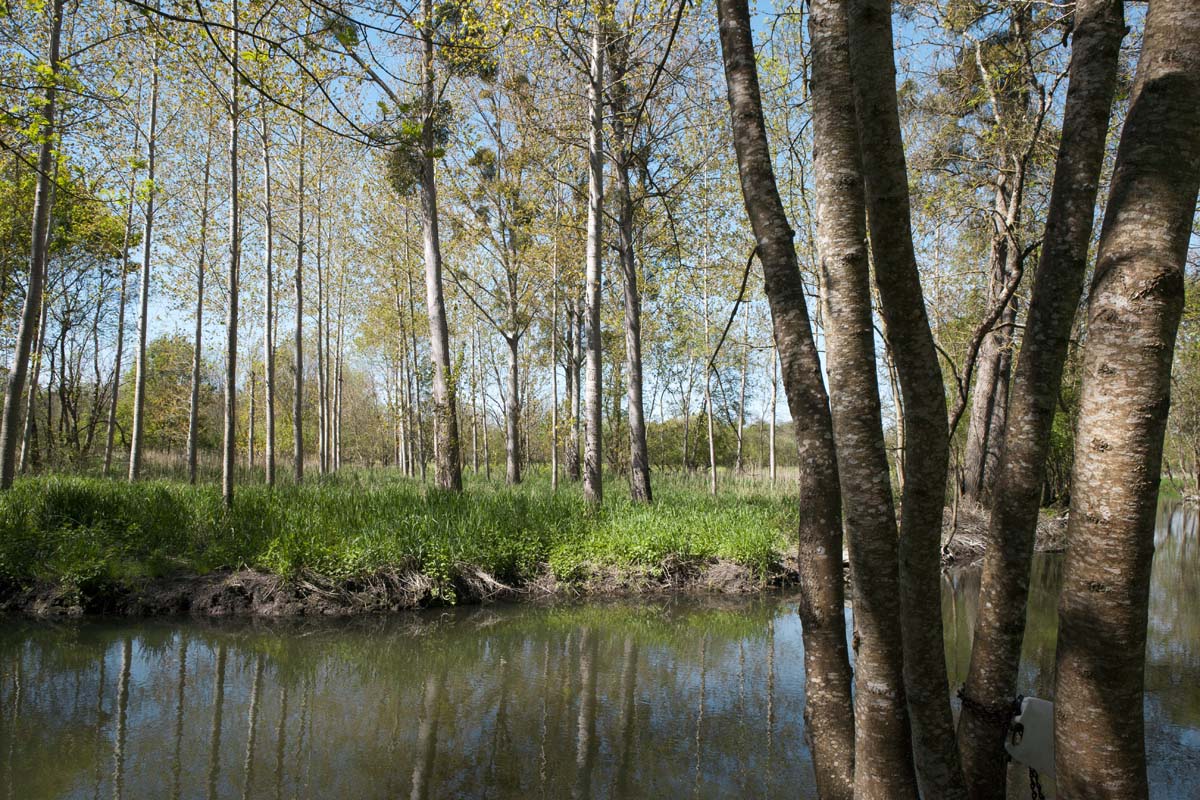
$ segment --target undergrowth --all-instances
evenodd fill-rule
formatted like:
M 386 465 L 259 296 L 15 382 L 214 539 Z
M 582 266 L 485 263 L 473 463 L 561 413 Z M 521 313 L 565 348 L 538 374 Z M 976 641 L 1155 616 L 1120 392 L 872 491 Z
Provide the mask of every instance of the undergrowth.
M 416 571 L 430 578 L 438 595 L 453 602 L 454 580 L 465 569 L 483 570 L 504 583 L 521 584 L 549 571 L 560 581 L 576 581 L 598 567 L 630 568 L 655 573 L 682 563 L 736 562 L 764 578 L 778 565 L 796 514 L 786 497 L 764 485 L 739 484 L 712 498 L 698 483 L 667 475 L 658 480 L 654 505 L 634 506 L 617 481 L 607 485 L 605 504 L 597 512 L 588 509 L 577 486 L 565 483 L 554 493 L 543 474 L 516 488 L 473 479 L 461 495 L 446 493 L 388 472 L 363 470 L 300 485 L 241 485 L 231 511 L 223 506 L 218 488 L 167 480 L 135 483 L 76 476 L 25 477 L 0 496 L 0 581 L 9 591 L 41 581 L 69 582 L 79 586 L 128 583 L 144 578 L 249 568 L 291 578 L 308 572 L 345 580 L 381 570 Z

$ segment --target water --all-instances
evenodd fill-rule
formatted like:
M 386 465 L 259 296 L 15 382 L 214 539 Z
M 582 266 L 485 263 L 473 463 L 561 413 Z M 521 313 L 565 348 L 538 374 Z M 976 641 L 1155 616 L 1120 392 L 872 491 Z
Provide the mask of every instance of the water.
M 811 766 L 804 741 L 802 649 L 794 602 L 783 595 L 749 600 L 669 601 L 471 608 L 329 624 L 218 625 L 173 621 L 44 624 L 11 619 L 0 625 L 0 791 L 8 798 L 329 797 L 813 797 Z M 1156 798 L 1193 798 L 1200 783 L 1200 543 L 1194 511 L 1164 506 L 1158 531 L 1148 653 L 1146 716 L 1152 790 Z M 1021 691 L 1048 697 L 1052 687 L 1055 594 L 1061 575 L 1061 556 L 1037 558 Z M 957 684 L 965 673 L 979 575 L 962 571 L 948 578 L 944 598 L 951 679 Z

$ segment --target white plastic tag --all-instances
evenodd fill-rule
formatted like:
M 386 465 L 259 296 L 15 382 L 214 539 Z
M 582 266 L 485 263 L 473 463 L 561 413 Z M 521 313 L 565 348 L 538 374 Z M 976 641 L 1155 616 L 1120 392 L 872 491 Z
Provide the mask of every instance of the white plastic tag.
M 1042 776 L 1054 777 L 1054 708 L 1053 703 L 1035 697 L 1027 697 L 1022 700 L 1019 714 L 1012 721 L 1006 742 L 1006 750 L 1014 760 L 1035 770 Z

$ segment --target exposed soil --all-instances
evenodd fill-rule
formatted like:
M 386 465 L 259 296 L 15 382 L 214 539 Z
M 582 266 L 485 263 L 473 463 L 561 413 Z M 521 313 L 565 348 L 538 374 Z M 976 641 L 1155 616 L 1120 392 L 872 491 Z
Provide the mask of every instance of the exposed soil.
M 942 559 L 944 567 L 959 567 L 976 565 L 981 561 L 987 546 L 989 516 L 986 510 L 964 504 L 958 510 L 957 522 L 951 509 L 947 508 L 943 516 Z M 1067 517 L 1065 513 L 1057 516 L 1047 516 L 1044 512 L 1039 518 L 1035 542 L 1035 552 L 1060 552 L 1066 548 Z
M 205 575 L 154 578 L 130 584 L 98 583 L 83 586 L 64 582 L 46 582 L 27 587 L 0 587 L 0 611 L 44 618 L 67 618 L 88 615 L 133 616 L 188 616 L 200 618 L 264 618 L 331 617 L 391 612 L 446 604 L 430 578 L 417 572 L 383 571 L 351 579 L 336 580 L 310 573 L 291 579 L 251 570 L 217 572 Z M 585 596 L 620 596 L 671 593 L 745 594 L 796 583 L 794 559 L 764 581 L 748 568 L 728 561 L 665 564 L 663 569 L 597 567 L 585 569 L 583 577 L 571 582 L 559 582 L 548 569 L 532 580 L 517 586 L 507 585 L 481 569 L 461 564 L 454 581 L 454 600 L 458 604 L 485 603 L 493 600 Z

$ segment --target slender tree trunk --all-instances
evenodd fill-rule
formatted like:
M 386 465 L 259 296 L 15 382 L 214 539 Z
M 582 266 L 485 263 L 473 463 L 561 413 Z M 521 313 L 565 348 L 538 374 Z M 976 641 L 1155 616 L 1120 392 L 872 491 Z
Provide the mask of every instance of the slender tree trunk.
M 941 598 L 940 540 L 949 462 L 949 435 L 943 379 L 925 305 L 913 244 L 907 170 L 899 118 L 890 3 L 885 0 L 851 0 L 849 43 L 859 131 L 864 162 L 865 192 L 876 282 L 888 345 L 901 391 L 894 399 L 902 413 L 897 432 L 905 448 L 896 458 L 902 478 L 899 553 L 900 628 L 902 632 L 904 681 L 911 724 L 913 755 L 924 794 L 949 799 L 966 797 L 961 768 L 955 744 L 944 652 Z M 814 80 L 814 98 L 821 82 Z
M 777 421 L 778 371 L 778 355 L 774 340 L 772 340 L 771 355 L 771 388 L 770 411 L 769 446 L 769 475 L 772 485 L 777 480 L 777 456 L 776 443 Z
M 783 370 L 784 383 L 799 450 L 798 507 L 803 509 L 798 531 L 801 596 L 799 607 L 803 630 L 806 683 L 806 712 L 818 792 L 824 800 L 853 797 L 854 743 L 850 670 L 846 642 L 842 557 L 842 524 L 836 460 L 828 399 L 821 377 L 821 366 L 813 336 L 791 230 L 777 189 L 762 107 L 747 0 L 719 0 L 717 6 L 722 53 L 742 192 L 755 236 Z
M 323 220 L 321 203 L 322 195 L 322 165 L 318 163 L 317 194 L 318 201 L 316 223 L 315 257 L 316 277 L 316 320 L 315 331 L 318 407 L 318 475 L 325 475 L 327 471 L 328 457 L 327 399 L 328 395 L 326 362 L 327 358 L 324 329 L 327 298 L 325 290 L 324 269 L 327 260 L 322 246 Z
M 223 501 L 227 507 L 232 507 L 234 496 L 234 476 L 236 464 L 236 404 L 238 304 L 241 240 L 240 219 L 239 150 L 240 101 L 239 78 L 236 69 L 230 68 L 230 125 L 229 129 L 230 181 L 230 257 L 226 327 L 226 347 L 222 490 Z M 238 18 L 239 0 L 233 0 L 231 9 L 232 51 L 236 60 L 239 46 Z
M 552 306 L 550 332 L 551 354 L 550 358 L 552 391 L 551 402 L 550 444 L 551 454 L 551 477 L 552 491 L 557 491 L 559 478 L 558 455 L 559 410 L 558 375 L 558 235 L 559 214 L 558 194 L 556 189 L 555 203 L 552 263 Z M 472 418 L 473 459 L 475 452 L 475 435 L 474 400 L 473 398 Z M 474 361 L 474 345 L 472 345 L 472 358 Z
M 415 434 L 417 449 L 417 456 L 419 463 L 422 483 L 426 480 L 426 457 L 424 448 L 422 407 L 421 402 L 421 383 L 418 365 L 417 344 L 413 287 L 410 273 L 408 282 L 409 316 L 410 322 L 409 327 L 411 338 L 412 356 L 410 364 L 412 372 L 413 385 L 412 394 L 415 398 Z
M 904 657 L 899 604 L 899 546 L 879 398 L 866 233 L 864 182 L 855 114 L 849 46 L 848 4 L 837 0 L 813 0 L 809 20 L 812 49 L 812 76 L 814 175 L 818 207 L 817 235 L 830 400 L 853 589 L 855 660 L 855 798 L 914 798 L 918 796 L 904 686 Z
M 1005 796 L 1005 727 L 978 713 L 978 707 L 1000 709 L 1015 695 L 1029 586 L 1029 573 L 1051 429 L 1074 317 L 1081 296 L 1111 109 L 1115 91 L 1121 41 L 1125 32 L 1123 0 L 1082 0 L 1076 8 L 1067 99 L 1046 228 L 1015 376 L 1001 466 L 997 475 L 969 672 L 962 693 L 974 702 L 965 704 L 959 720 L 959 746 L 972 800 L 999 800 Z
M 112 395 L 109 403 L 103 473 L 106 478 L 110 475 L 117 422 L 117 413 L 123 356 L 126 302 L 129 266 L 129 250 L 131 245 L 134 201 L 134 195 L 136 187 L 136 169 L 131 169 L 122 253 L 117 325 L 114 362 Z M 134 147 L 136 150 L 137 132 L 135 127 L 134 140 Z
M 189 483 L 195 484 L 197 477 L 197 468 L 199 409 L 202 360 L 203 315 L 207 248 L 207 232 L 210 209 L 210 184 L 212 153 L 211 129 L 206 144 L 203 180 L 201 212 L 199 231 L 200 249 L 197 267 L 196 302 L 194 314 L 195 322 L 191 374 L 187 452 L 188 476 Z
M 1055 749 L 1058 796 L 1071 798 L 1148 797 L 1144 728 L 1144 668 L 1151 567 L 1164 434 L 1168 415 L 1172 356 L 1184 300 L 1184 270 L 1200 184 L 1200 7 L 1192 0 L 1154 0 L 1147 14 L 1140 59 L 1118 152 L 1097 253 L 1097 262 L 1088 304 L 1067 552 L 1058 609 L 1060 622 L 1055 671 Z
M 643 397 L 643 367 L 641 325 L 641 293 L 634 241 L 634 206 L 630 182 L 630 167 L 633 159 L 632 144 L 628 139 L 634 132 L 627 130 L 626 120 L 629 91 L 626 81 L 627 52 L 619 52 L 620 57 L 613 59 L 614 87 L 611 91 L 613 99 L 613 143 L 618 152 L 615 159 L 616 174 L 618 251 L 623 285 L 627 383 L 626 387 L 630 450 L 630 493 L 634 503 L 650 503 L 652 499 L 650 468 Z M 623 51 L 629 47 L 622 42 L 618 47 Z
M 257 391 L 256 374 L 252 362 L 248 374 L 248 400 L 249 404 L 248 415 L 247 458 L 247 469 L 253 469 L 255 462 L 256 428 L 256 395 Z
M 293 386 L 293 473 L 297 484 L 302 483 L 304 470 L 303 405 L 304 372 L 303 349 L 303 275 L 305 242 L 305 125 L 302 117 L 299 122 L 297 214 L 297 229 L 296 264 L 294 276 L 295 298 Z
M 435 431 L 435 452 L 438 486 L 458 493 L 462 488 L 461 464 L 455 392 L 455 377 L 452 373 L 448 325 L 445 307 L 442 276 L 442 259 L 438 229 L 438 212 L 435 176 L 433 112 L 435 103 L 434 50 L 433 37 L 433 0 L 423 0 L 424 25 L 421 33 L 424 47 L 423 78 L 425 124 L 422 129 L 423 153 L 420 189 L 424 245 L 427 311 L 430 325 L 430 344 L 433 369 L 433 392 Z
M 341 469 L 342 455 L 342 433 L 343 399 L 344 334 L 345 312 L 344 304 L 345 290 L 344 282 L 345 278 L 345 267 L 343 263 L 339 268 L 339 279 L 334 378 L 334 411 L 333 428 L 334 432 L 333 465 L 335 471 Z
M 25 422 L 19 459 L 18 470 L 21 474 L 25 473 L 30 463 L 36 466 L 38 462 L 37 450 L 37 422 L 36 405 L 38 381 L 42 361 L 49 303 L 44 290 L 40 303 L 40 312 L 35 344 L 30 369 L 29 384 L 27 389 Z
M 51 194 L 51 174 L 56 140 L 57 85 L 64 0 L 53 0 L 50 7 L 50 30 L 48 54 L 49 74 L 44 91 L 42 141 L 39 147 L 32 225 L 29 275 L 11 370 L 9 374 L 0 429 L 0 489 L 10 489 L 14 476 L 18 443 L 21 430 L 21 402 L 28 377 L 30 354 L 38 321 L 46 268 Z
M 710 303 L 708 283 L 708 245 L 706 240 L 703 248 L 704 252 L 701 267 L 703 278 L 703 322 L 704 344 L 704 400 L 707 434 L 709 493 L 715 496 L 717 491 L 717 468 L 715 452 L 715 433 L 712 388 L 712 357 L 710 333 Z
M 589 85 L 589 196 L 587 228 L 586 285 L 586 324 L 587 334 L 585 392 L 586 412 L 586 439 L 584 457 L 584 497 L 591 506 L 598 506 L 602 500 L 602 352 L 600 307 L 602 298 L 604 159 L 603 147 L 604 63 L 607 6 L 602 0 L 595 10 L 592 38 Z
M 743 360 L 740 380 L 735 461 L 735 473 L 740 475 L 743 471 L 744 442 L 745 426 L 745 408 L 748 372 L 749 366 L 749 313 L 743 317 Z
M 146 377 L 146 354 L 148 327 L 148 304 L 151 270 L 152 236 L 155 206 L 156 150 L 159 85 L 159 43 L 155 36 L 151 68 L 151 88 L 149 126 L 147 137 L 147 189 L 142 247 L 142 263 L 140 273 L 138 339 L 136 358 L 132 429 L 128 476 L 129 482 L 139 479 L 145 423 L 144 416 Z
M 504 336 L 508 351 L 507 392 L 506 401 L 506 484 L 514 485 L 521 482 L 521 455 L 519 423 L 521 413 L 518 352 L 519 338 L 515 334 Z
M 275 316 L 273 244 L 274 236 L 274 221 L 273 216 L 269 121 L 267 115 L 267 104 L 263 103 L 262 117 L 264 220 L 264 391 L 265 440 L 264 459 L 265 483 L 273 487 L 275 480 L 276 443 L 275 392 Z

